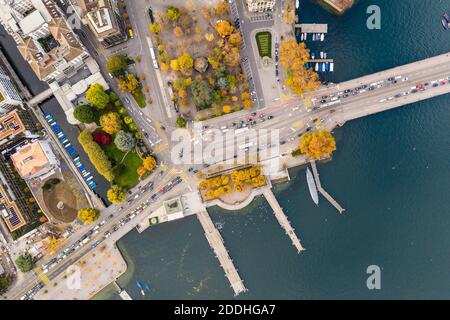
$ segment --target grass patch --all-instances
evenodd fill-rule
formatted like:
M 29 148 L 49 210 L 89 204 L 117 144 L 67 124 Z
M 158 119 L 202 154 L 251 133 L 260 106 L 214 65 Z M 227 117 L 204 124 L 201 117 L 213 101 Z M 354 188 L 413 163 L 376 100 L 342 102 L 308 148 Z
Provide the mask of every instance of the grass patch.
M 272 35 L 270 32 L 266 31 L 267 32 L 261 32 L 257 33 L 255 37 L 257 43 L 259 54 L 261 58 L 266 57 L 272 58 Z
M 145 108 L 147 106 L 147 102 L 146 101 L 145 96 L 142 91 L 139 91 L 139 93 L 135 95 L 133 95 L 133 97 L 140 108 Z
M 114 183 L 122 187 L 130 188 L 136 185 L 139 181 L 139 177 L 137 173 L 137 169 L 142 165 L 143 161 L 135 151 L 130 152 L 127 154 L 121 151 L 112 143 L 112 144 L 103 147 L 103 148 L 108 156 L 113 162 L 114 167 L 113 170 L 115 176 Z

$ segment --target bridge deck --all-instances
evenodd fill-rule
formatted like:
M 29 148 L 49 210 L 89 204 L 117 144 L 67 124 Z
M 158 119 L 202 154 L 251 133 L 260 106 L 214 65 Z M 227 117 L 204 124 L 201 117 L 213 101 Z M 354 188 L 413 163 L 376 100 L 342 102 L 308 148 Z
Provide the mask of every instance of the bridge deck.
M 197 216 L 204 230 L 207 239 L 210 245 L 213 249 L 221 265 L 225 272 L 225 276 L 227 277 L 236 296 L 240 293 L 247 291 L 243 283 L 243 281 L 240 277 L 224 245 L 223 240 L 219 232 L 214 225 L 209 215 L 206 211 L 204 211 L 197 214 Z
M 269 188 L 264 193 L 264 195 L 271 207 L 274 212 L 274 214 L 280 224 L 286 232 L 286 233 L 290 238 L 294 246 L 297 250 L 297 254 L 304 250 L 301 244 L 290 223 L 287 218 L 273 193 Z

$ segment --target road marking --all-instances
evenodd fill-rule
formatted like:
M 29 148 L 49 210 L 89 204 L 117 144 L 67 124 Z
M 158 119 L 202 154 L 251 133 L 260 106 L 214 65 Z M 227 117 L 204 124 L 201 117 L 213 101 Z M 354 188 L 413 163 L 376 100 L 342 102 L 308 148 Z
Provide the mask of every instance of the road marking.
M 165 171 L 169 170 L 167 169 L 169 168 L 165 165 L 161 165 L 159 166 L 160 170 Z
M 34 271 L 37 276 L 39 276 L 39 277 L 43 282 L 46 286 L 50 281 L 49 278 L 44 274 L 42 269 L 39 267 L 34 270 Z

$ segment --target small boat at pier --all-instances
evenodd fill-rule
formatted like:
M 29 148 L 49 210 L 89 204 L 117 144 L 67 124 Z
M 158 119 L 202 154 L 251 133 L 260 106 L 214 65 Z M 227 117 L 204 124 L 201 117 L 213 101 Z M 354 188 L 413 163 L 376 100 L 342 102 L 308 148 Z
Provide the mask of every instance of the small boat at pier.
M 334 62 L 330 63 L 330 72 L 333 72 L 334 70 L 334 63 L 332 63 Z
M 299 8 L 300 2 L 299 0 L 296 0 L 295 6 L 297 10 Z
M 144 295 L 145 297 L 145 292 L 142 285 L 139 281 L 136 281 L 136 285 L 139 290 L 140 288 L 140 291 L 143 297 Z
M 323 32 L 320 36 L 320 41 L 324 41 L 325 36 Z
M 315 70 L 316 72 L 319 71 L 319 65 L 317 62 L 315 65 Z
M 317 205 L 318 205 L 319 201 L 317 189 L 314 179 L 313 175 L 308 166 L 306 174 L 308 186 L 309 188 L 310 194 L 314 203 Z
M 450 28 L 450 19 L 447 13 L 444 13 L 442 17 L 442 20 L 441 21 L 443 26 L 445 30 L 449 30 Z
M 325 68 L 326 72 L 329 72 L 330 68 L 329 70 L 329 63 L 325 63 Z

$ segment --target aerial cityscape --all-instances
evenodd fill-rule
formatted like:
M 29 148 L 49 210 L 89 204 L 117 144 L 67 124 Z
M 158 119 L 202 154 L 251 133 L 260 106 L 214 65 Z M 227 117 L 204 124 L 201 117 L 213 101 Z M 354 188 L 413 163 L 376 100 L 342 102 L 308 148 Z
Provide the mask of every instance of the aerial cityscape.
M 450 2 L 429 0 L 212 0 L 11 0 L 0 2 L 0 294 L 1 300 L 242 300 L 375 299 L 449 299 L 449 192 L 450 134 L 448 96 L 450 92 Z

